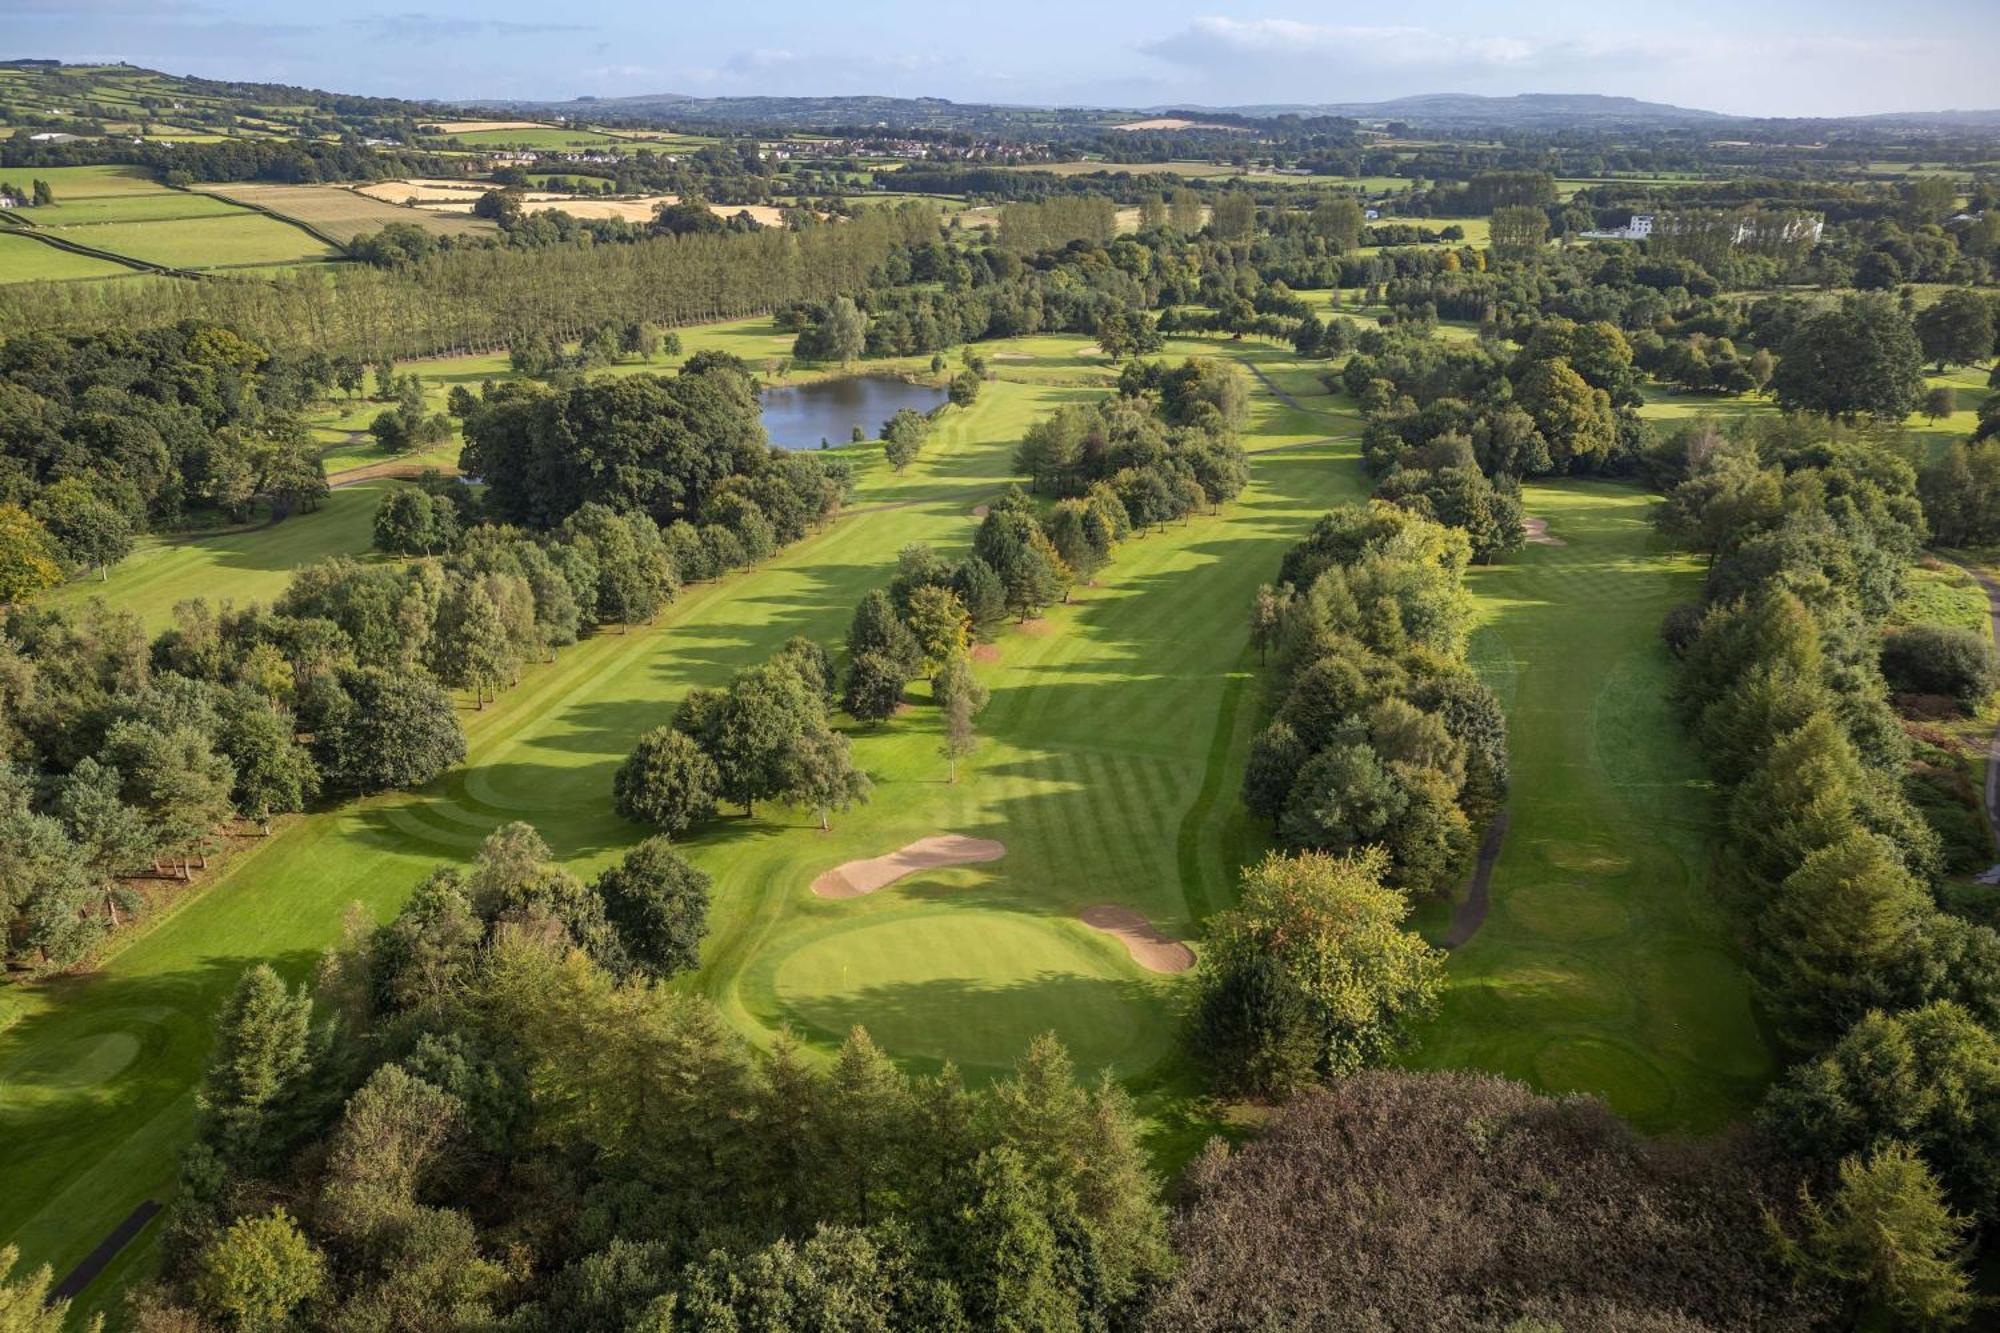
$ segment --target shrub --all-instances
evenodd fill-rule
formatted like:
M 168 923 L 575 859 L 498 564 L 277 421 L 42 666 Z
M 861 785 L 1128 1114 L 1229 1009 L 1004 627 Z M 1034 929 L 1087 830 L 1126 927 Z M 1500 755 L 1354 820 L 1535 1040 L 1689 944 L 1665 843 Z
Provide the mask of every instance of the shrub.
M 1900 692 L 1949 695 L 1971 710 L 2000 686 L 2000 660 L 1988 635 L 1938 626 L 1922 625 L 1894 632 L 1885 639 L 1881 652 L 1881 667 L 1892 688 Z

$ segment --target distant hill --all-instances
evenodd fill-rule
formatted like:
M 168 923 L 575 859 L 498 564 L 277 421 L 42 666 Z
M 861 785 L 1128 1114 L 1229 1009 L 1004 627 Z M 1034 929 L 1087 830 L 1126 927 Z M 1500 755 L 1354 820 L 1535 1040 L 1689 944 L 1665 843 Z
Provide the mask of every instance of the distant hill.
M 1583 124 L 1644 124 L 1718 122 L 1733 119 L 1721 113 L 1641 100 L 1632 97 L 1591 94 L 1524 94 L 1502 97 L 1447 93 L 1411 96 L 1376 102 L 1334 103 L 1289 107 L 1241 107 L 1225 109 L 1248 115 L 1275 115 L 1290 112 L 1446 126 L 1552 126 Z

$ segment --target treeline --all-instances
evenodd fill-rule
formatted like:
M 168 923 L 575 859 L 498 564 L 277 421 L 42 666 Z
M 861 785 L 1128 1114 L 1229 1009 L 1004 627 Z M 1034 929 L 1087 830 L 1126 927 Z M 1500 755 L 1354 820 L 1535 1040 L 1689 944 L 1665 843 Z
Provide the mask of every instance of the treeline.
M 864 289 L 873 273 L 899 245 L 935 234 L 935 211 L 912 205 L 870 210 L 851 221 L 793 231 L 778 229 L 655 237 L 625 245 L 455 251 L 395 269 L 340 266 L 334 274 L 103 284 L 19 284 L 0 287 L 0 323 L 12 328 L 102 332 L 196 320 L 228 326 L 263 344 L 374 360 L 503 347 L 534 333 L 570 341 L 599 326 L 648 322 L 671 325 L 744 316 Z
M 215 1057 L 197 1095 L 197 1126 L 163 1236 L 163 1276 L 136 1296 L 129 1317 L 140 1333 L 246 1326 L 725 1330 L 786 1327 L 1096 1329 L 1126 1327 L 1169 1262 L 1165 1223 L 1130 1102 L 1113 1081 L 1082 1082 L 1053 1038 L 1033 1044 L 1012 1076 L 970 1092 L 952 1068 L 921 1078 L 903 1074 L 857 1028 L 829 1067 L 808 1061 L 788 1042 L 755 1059 L 706 999 L 649 982 L 690 965 L 706 884 L 656 838 L 588 885 L 560 870 L 525 824 L 489 837 L 468 874 L 439 870 L 389 924 L 360 930 L 326 956 L 315 988 L 292 990 L 263 966 L 247 973 L 220 1018 Z
M 181 524 L 206 511 L 231 521 L 243 519 L 259 497 L 269 500 L 275 516 L 316 508 L 329 492 L 316 445 L 297 414 L 327 395 L 338 377 L 334 361 L 316 353 L 278 354 L 221 326 L 188 322 L 170 327 L 67 337 L 22 332 L 0 341 L 0 596 L 0 604 L 22 601 L 80 571 L 103 571 L 124 557 L 137 534 Z
M 1762 1128 L 1831 1191 L 1893 1162 L 1897 1183 L 1876 1206 L 1914 1210 L 1939 1196 L 1951 1207 L 1908 1263 L 1935 1261 L 1935 1285 L 1919 1308 L 1944 1325 L 1964 1317 L 1964 1276 L 1953 1267 L 1961 1234 L 2000 1219 L 2000 1125 L 1984 1114 L 1963 1116 L 1948 1108 L 2000 1104 L 2000 936 L 1939 906 L 1951 849 L 1939 832 L 1955 822 L 1914 762 L 1921 733 L 1896 715 L 1889 688 L 1947 695 L 1972 708 L 1991 692 L 1997 676 L 1987 636 L 1928 629 L 1882 634 L 1926 531 L 1912 466 L 1866 434 L 1798 418 L 1741 428 L 1729 439 L 1694 430 L 1676 442 L 1663 525 L 1713 556 L 1702 606 L 1676 609 L 1664 629 L 1677 661 L 1671 696 L 1725 795 L 1724 878 L 1751 929 L 1753 970 L 1762 1007 L 1797 1064 L 1765 1102 Z M 1981 831 L 1970 851 L 1982 865 L 1991 855 Z

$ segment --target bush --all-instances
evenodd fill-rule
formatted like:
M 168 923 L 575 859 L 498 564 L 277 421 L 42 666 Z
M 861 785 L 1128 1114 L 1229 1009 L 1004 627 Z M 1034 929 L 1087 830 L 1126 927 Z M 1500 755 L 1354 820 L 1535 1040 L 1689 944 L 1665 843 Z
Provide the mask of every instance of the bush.
M 1905 693 L 1949 695 L 1969 710 L 1975 708 L 2000 685 L 2000 660 L 1988 635 L 1938 626 L 1918 626 L 1896 632 L 1886 637 L 1881 650 L 1881 670 L 1894 690 Z

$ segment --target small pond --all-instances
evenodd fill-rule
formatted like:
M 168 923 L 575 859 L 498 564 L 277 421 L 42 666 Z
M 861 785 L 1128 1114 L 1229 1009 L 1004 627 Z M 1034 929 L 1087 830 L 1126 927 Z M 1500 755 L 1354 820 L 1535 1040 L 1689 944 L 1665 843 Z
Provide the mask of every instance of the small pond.
M 903 407 L 927 414 L 948 399 L 944 389 L 881 376 L 860 376 L 764 389 L 761 395 L 763 423 L 772 443 L 790 450 L 817 450 L 823 440 L 834 446 L 849 441 L 854 427 L 859 425 L 870 440 L 878 437 L 882 424 Z

